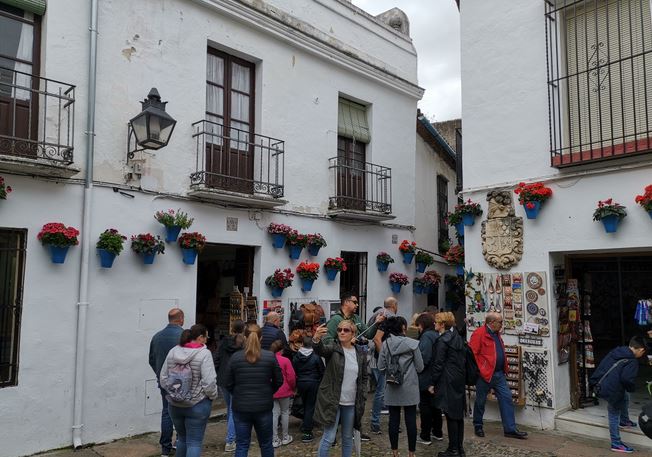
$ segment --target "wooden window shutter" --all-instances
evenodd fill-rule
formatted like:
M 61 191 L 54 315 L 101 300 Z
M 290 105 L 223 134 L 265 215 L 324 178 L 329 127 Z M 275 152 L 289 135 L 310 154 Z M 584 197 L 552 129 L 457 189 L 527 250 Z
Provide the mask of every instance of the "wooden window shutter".
M 369 143 L 371 139 L 370 132 L 367 120 L 367 110 L 365 106 L 340 98 L 338 110 L 338 135 L 343 137 L 352 139 L 357 142 L 365 143 Z
M 0 3 L 6 4 L 23 10 L 29 12 L 39 15 L 43 15 L 46 10 L 46 0 L 0 0 Z

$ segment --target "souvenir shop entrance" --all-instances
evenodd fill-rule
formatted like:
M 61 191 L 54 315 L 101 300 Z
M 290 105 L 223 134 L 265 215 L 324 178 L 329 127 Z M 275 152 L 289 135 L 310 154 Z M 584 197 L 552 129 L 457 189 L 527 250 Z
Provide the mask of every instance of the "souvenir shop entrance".
M 574 410 L 561 416 L 581 417 L 582 421 L 603 427 L 607 426 L 606 401 L 596 400 L 589 384 L 589 378 L 609 351 L 618 346 L 627 345 L 630 338 L 635 335 L 644 336 L 651 327 L 635 319 L 638 301 L 652 299 L 652 253 L 639 253 L 608 256 L 601 255 L 589 256 L 567 256 L 566 277 L 576 280 L 578 297 L 577 324 L 573 333 L 569 360 L 571 405 Z M 630 405 L 630 417 L 635 420 L 641 410 L 642 405 L 652 399 L 647 391 L 646 382 L 652 380 L 652 369 L 644 358 L 640 360 L 639 374 L 637 384 L 636 393 L 631 396 Z

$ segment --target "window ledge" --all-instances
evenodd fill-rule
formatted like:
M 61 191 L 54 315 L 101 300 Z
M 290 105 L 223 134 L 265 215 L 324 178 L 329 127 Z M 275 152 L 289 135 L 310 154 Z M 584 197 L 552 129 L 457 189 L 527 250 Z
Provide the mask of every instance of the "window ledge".
M 648 154 L 652 152 L 652 138 L 643 138 L 636 141 L 607 146 L 585 151 L 581 151 L 559 155 L 553 155 L 551 158 L 551 167 L 562 168 L 583 165 L 610 160 L 626 158 L 644 154 Z
M 337 209 L 333 210 L 329 210 L 328 215 L 333 219 L 357 221 L 374 222 L 381 222 L 395 219 L 395 216 L 390 214 L 369 212 L 349 209 Z
M 44 159 L 35 159 L 9 155 L 4 155 L 0 154 L 0 171 L 9 172 L 17 172 L 49 177 L 54 177 L 69 178 L 79 173 L 80 169 L 72 166 Z
M 191 186 L 191 190 L 188 192 L 188 196 L 208 200 L 232 204 L 239 206 L 254 208 L 272 208 L 285 205 L 287 200 L 267 196 L 258 194 L 248 194 L 224 190 L 222 189 L 209 187 L 201 184 Z

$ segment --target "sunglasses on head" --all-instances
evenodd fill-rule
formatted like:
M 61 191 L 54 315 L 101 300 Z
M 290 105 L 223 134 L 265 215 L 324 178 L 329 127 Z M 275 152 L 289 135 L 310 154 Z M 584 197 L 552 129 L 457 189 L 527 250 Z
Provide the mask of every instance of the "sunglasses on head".
M 337 332 L 339 333 L 343 332 L 346 333 L 350 333 L 352 331 L 351 329 L 347 327 L 342 327 L 344 328 L 337 328 Z

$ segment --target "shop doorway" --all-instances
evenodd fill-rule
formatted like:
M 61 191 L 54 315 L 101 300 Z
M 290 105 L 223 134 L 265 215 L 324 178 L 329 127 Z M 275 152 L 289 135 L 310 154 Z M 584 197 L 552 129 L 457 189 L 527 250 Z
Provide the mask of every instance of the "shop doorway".
M 367 290 L 367 252 L 362 252 L 341 251 L 341 256 L 348 267 L 346 272 L 340 272 L 340 296 L 345 293 L 350 293 L 356 295 L 359 302 L 358 313 L 363 322 L 366 318 Z M 334 311 L 332 307 L 331 313 Z
M 208 244 L 198 256 L 198 273 L 196 301 L 196 322 L 203 324 L 208 328 L 209 336 L 213 341 L 218 341 L 229 333 L 230 294 L 237 287 L 240 292 L 250 294 L 252 289 L 253 279 L 253 264 L 255 248 L 251 246 L 216 244 Z

